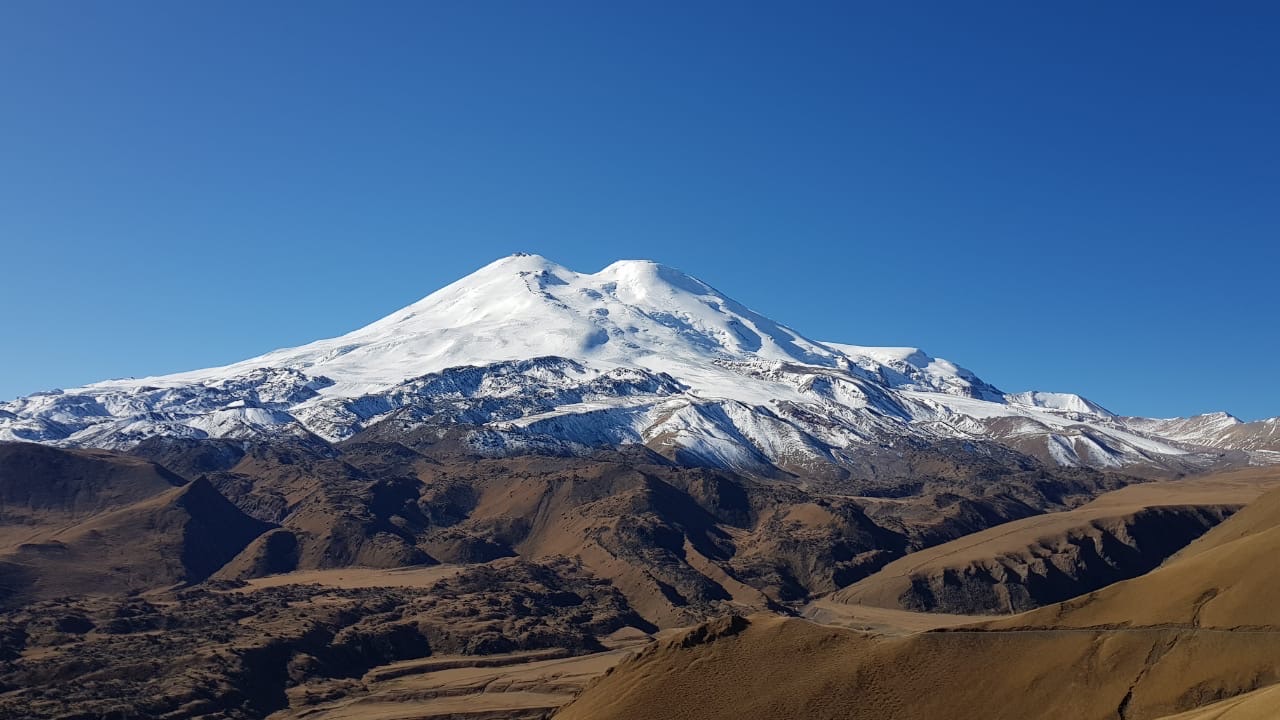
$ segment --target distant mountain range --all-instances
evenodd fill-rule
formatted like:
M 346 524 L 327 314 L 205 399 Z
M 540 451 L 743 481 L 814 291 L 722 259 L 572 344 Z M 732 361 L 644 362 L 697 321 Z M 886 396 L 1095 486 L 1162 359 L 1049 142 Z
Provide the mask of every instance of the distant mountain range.
M 343 336 L 270 353 L 226 366 L 158 377 L 106 381 L 75 389 L 43 392 L 0 404 L 0 440 L 31 441 L 65 446 L 128 449 L 151 437 L 256 439 L 276 437 L 340 442 L 361 434 L 452 433 L 479 456 L 526 454 L 584 455 L 603 447 L 639 444 L 682 463 L 755 474 L 837 478 L 871 470 L 870 465 L 910 449 L 946 443 L 957 451 L 1050 465 L 1188 471 L 1231 465 L 1280 463 L 1280 417 L 1247 424 L 1225 413 L 1170 419 L 1121 417 L 1076 394 L 1045 392 L 1005 393 L 968 370 L 915 348 L 887 348 L 814 341 L 739 304 L 698 279 L 651 261 L 619 261 L 593 274 L 577 273 L 536 255 L 519 254 L 499 260 L 399 311 Z

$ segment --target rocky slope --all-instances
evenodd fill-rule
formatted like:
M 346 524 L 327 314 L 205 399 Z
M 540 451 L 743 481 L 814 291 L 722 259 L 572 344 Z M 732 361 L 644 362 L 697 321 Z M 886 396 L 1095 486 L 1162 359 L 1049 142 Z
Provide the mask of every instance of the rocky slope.
M 416 585 L 370 578 L 360 588 L 325 585 L 323 576 L 300 577 L 296 583 L 204 587 L 137 597 L 82 596 L 34 603 L 0 616 L 0 718 L 261 718 L 292 705 L 301 710 L 335 697 L 357 697 L 366 691 L 364 675 L 370 668 L 434 655 L 467 658 L 506 653 L 552 649 L 564 656 L 603 650 L 597 639 L 627 627 L 640 634 L 649 628 L 609 584 L 585 576 L 570 563 L 535 564 L 507 558 Z

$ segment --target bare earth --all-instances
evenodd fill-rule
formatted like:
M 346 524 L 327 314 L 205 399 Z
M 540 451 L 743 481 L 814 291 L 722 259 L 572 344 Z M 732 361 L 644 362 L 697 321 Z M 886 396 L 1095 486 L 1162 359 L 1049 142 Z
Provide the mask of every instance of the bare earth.
M 816 623 L 883 635 L 908 635 L 943 628 L 961 626 L 994 619 L 999 616 L 981 615 L 966 615 L 914 612 L 897 609 L 842 603 L 826 597 L 808 604 L 804 609 L 803 616 Z

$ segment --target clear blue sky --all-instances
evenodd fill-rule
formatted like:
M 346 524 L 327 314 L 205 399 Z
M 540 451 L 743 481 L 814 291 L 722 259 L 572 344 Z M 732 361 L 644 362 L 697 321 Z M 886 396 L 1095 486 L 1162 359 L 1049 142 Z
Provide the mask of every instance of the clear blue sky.
M 1075 390 L 1121 413 L 1163 416 L 1224 409 L 1247 419 L 1280 414 L 1280 345 L 1277 296 L 1280 248 L 1280 4 L 1265 2 L 698 3 L 436 2 L 72 2 L 33 0 L 0 5 L 0 398 L 118 376 L 154 374 L 220 363 L 354 329 L 512 251 L 537 252 L 575 269 L 593 271 L 618 258 L 647 257 L 678 267 L 811 337 L 865 344 L 910 344 L 965 365 L 1004 389 Z

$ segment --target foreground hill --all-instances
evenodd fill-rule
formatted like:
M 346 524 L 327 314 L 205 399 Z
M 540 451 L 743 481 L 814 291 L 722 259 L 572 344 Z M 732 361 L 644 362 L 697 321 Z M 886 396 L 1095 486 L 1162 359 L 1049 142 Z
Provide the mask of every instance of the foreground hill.
M 620 665 L 558 714 L 557 718 L 859 718 L 911 717 L 923 720 L 1002 718 L 1145 719 L 1185 712 L 1280 682 L 1280 608 L 1272 600 L 1280 588 L 1269 566 L 1280 548 L 1280 491 L 1271 491 L 1158 570 L 1071 601 L 987 623 L 902 637 L 877 636 L 775 617 L 726 618 L 659 645 Z M 1238 713 L 1259 712 L 1269 694 L 1241 697 Z

